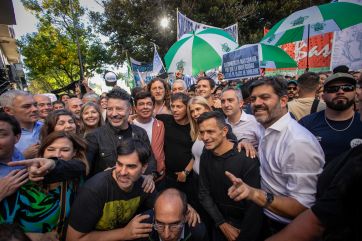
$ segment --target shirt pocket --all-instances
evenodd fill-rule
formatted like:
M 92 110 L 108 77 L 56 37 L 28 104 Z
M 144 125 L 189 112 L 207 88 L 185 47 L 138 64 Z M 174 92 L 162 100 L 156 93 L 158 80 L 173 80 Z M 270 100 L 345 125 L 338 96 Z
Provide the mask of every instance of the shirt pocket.
M 111 149 L 107 149 L 105 148 L 101 150 L 100 154 L 101 168 L 105 169 L 108 168 L 114 167 L 116 163 L 116 158 L 115 151 Z

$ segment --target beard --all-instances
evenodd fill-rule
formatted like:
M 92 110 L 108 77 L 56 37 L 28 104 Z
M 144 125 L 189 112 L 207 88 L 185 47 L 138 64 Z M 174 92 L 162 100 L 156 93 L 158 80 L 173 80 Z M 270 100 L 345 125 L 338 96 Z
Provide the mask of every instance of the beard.
M 325 101 L 326 104 L 328 108 L 329 108 L 336 111 L 343 111 L 349 109 L 355 102 L 354 98 L 350 100 L 346 98 L 346 101 L 333 99 L 332 101 Z

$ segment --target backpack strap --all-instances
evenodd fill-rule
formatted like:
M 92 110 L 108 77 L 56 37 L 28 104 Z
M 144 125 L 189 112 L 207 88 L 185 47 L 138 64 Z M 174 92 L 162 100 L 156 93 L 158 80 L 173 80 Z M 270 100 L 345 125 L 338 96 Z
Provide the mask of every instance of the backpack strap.
M 320 100 L 316 98 L 315 98 L 312 104 L 312 105 L 311 109 L 310 114 L 317 112 L 317 110 Z

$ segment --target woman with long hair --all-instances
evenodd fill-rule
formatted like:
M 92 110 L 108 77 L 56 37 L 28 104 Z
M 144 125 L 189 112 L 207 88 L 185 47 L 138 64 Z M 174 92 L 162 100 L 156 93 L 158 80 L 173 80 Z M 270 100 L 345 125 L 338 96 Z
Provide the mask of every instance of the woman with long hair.
M 96 103 L 92 102 L 89 102 L 82 106 L 80 114 L 80 120 L 81 125 L 80 132 L 84 138 L 88 133 L 89 133 L 99 127 L 103 124 L 102 114 L 100 108 Z
M 78 127 L 76 124 L 76 119 L 74 115 L 70 112 L 69 111 L 64 109 L 59 109 L 61 110 L 56 110 L 50 113 L 45 120 L 42 128 L 40 134 L 40 140 L 42 140 L 51 133 L 55 131 L 62 131 L 74 133 L 78 133 Z
M 66 223 L 69 216 L 71 206 L 78 188 L 83 181 L 84 177 L 80 176 L 77 178 L 61 182 L 51 184 L 30 182 L 20 187 L 16 194 L 5 200 L 8 204 L 3 203 L 2 211 L 4 206 L 13 207 L 15 210 L 10 210 L 11 216 L 6 216 L 6 213 L 0 213 L 7 222 L 14 222 L 18 223 L 33 241 L 52 240 L 65 240 Z M 86 158 L 86 144 L 84 140 L 73 133 L 61 131 L 63 132 L 53 132 L 42 140 L 38 154 L 38 158 L 57 159 L 61 159 L 65 161 L 74 160 L 78 160 L 83 162 L 86 168 L 86 174 L 88 174 L 89 167 Z
M 166 81 L 160 78 L 156 77 L 157 78 L 152 79 L 147 86 L 148 90 L 155 99 L 154 117 L 155 116 L 159 114 L 171 114 L 170 107 L 170 88 Z

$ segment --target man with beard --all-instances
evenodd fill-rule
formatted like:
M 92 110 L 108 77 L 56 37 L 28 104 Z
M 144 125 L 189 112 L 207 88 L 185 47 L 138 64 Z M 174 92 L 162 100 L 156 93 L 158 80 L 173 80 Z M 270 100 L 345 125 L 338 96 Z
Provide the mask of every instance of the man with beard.
M 288 84 L 288 101 L 291 101 L 297 98 L 298 96 L 298 91 L 297 87 L 298 85 L 296 81 L 294 80 L 289 80 L 287 86 Z
M 326 79 L 324 86 L 323 98 L 327 106 L 325 111 L 318 112 L 305 117 L 300 120 L 300 123 L 316 136 L 320 143 L 324 151 L 326 164 L 340 154 L 354 147 L 362 142 L 362 123 L 360 119 L 360 113 L 354 111 L 355 98 L 356 94 L 356 81 L 352 75 L 344 73 L 336 73 Z
M 242 178 L 231 177 L 233 184 L 230 188 L 228 193 L 230 197 L 236 201 L 246 199 L 251 201 L 264 208 L 263 239 L 279 231 L 294 218 L 313 204 L 315 200 L 316 188 L 318 176 L 322 171 L 324 164 L 324 156 L 323 151 L 315 137 L 292 118 L 287 110 L 287 104 L 288 100 L 287 91 L 287 87 L 284 81 L 276 78 L 266 78 L 253 82 L 250 86 L 252 110 L 256 119 L 264 128 L 261 129 L 261 137 L 258 150 L 260 162 L 261 184 L 261 189 L 254 188 L 243 182 Z
M 65 103 L 66 105 L 66 109 L 73 113 L 79 121 L 80 117 L 80 112 L 83 105 L 83 103 L 81 99 L 74 97 L 72 98 L 71 98 Z
M 108 100 L 106 116 L 107 114 L 107 123 L 87 135 L 86 139 L 88 143 L 87 154 L 87 159 L 90 165 L 90 176 L 103 171 L 108 168 L 111 168 L 115 166 L 117 158 L 117 152 L 116 152 L 119 141 L 125 138 L 137 138 L 141 140 L 150 147 L 150 143 L 145 130 L 137 126 L 128 123 L 128 119 L 131 109 L 130 96 L 124 89 L 113 89 L 107 94 Z M 155 169 L 155 161 L 152 153 L 151 153 L 147 171 L 145 172 L 150 175 Z

